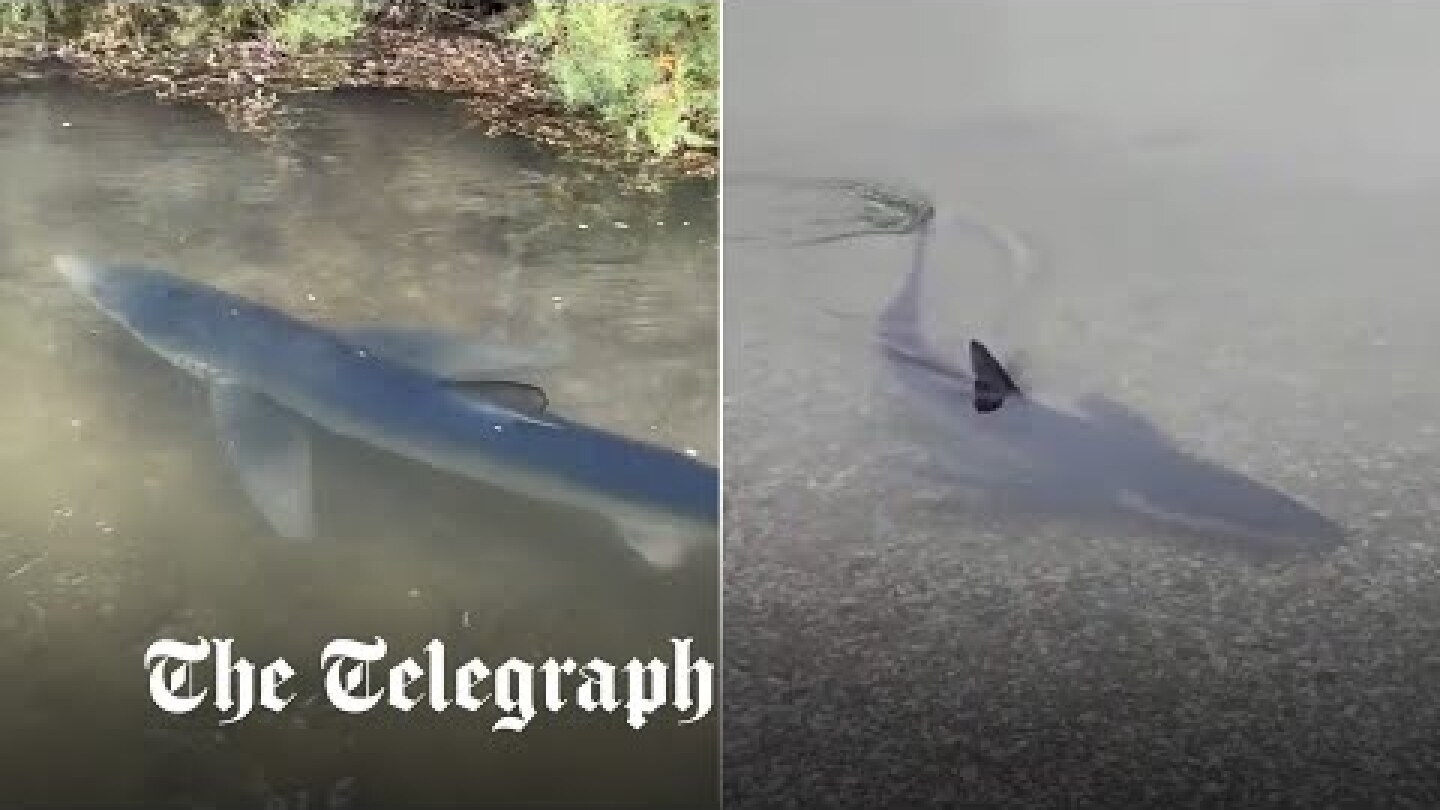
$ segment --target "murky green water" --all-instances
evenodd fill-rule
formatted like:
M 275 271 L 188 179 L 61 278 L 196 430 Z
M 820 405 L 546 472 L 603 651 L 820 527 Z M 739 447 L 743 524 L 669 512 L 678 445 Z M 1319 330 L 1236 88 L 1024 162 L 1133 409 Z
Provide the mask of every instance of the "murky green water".
M 496 710 L 342 715 L 318 697 L 321 648 L 334 637 L 386 638 L 392 663 L 439 638 L 457 659 L 599 658 L 617 663 L 664 653 L 671 636 L 696 637 L 698 653 L 715 659 L 716 566 L 713 552 L 668 578 L 650 573 L 593 517 L 552 510 L 321 433 L 315 467 L 321 539 L 304 545 L 274 539 L 223 462 L 200 385 L 160 361 L 57 281 L 48 266 L 55 252 L 153 262 L 321 323 L 422 325 L 561 352 L 563 363 L 540 379 L 554 401 L 582 420 L 716 459 L 716 211 L 713 187 L 684 188 L 662 198 L 624 196 L 610 177 L 584 177 L 523 145 L 481 138 L 440 103 L 394 95 L 344 94 L 311 99 L 279 147 L 227 133 L 212 113 L 43 85 L 0 94 L 0 416 L 0 675 L 3 679 L 0 801 L 318 807 L 337 784 L 361 806 L 451 802 L 707 802 L 716 792 L 716 725 L 679 726 L 672 711 L 637 733 L 615 717 L 543 712 L 523 734 L 493 732 Z M 170 716 L 151 705 L 142 653 L 154 639 L 198 636 L 235 638 L 239 653 L 260 664 L 282 656 L 299 671 L 301 698 L 279 715 L 264 711 L 220 730 L 214 715 Z

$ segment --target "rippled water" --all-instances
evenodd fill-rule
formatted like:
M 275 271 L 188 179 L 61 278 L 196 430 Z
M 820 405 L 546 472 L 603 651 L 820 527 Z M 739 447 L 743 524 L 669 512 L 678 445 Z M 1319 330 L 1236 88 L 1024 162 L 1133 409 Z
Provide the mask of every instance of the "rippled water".
M 818 15 L 807 3 L 743 4 L 726 11 L 726 796 L 737 805 L 1040 807 L 1433 805 L 1437 747 L 1407 730 L 1434 717 L 1440 505 L 1440 388 L 1433 373 L 1439 247 L 1433 222 L 1440 166 L 1440 118 L 1412 92 L 1434 70 L 1433 9 L 1402 3 L 1194 5 L 1098 1 L 1072 4 L 918 3 L 888 12 L 854 4 Z M 861 222 L 865 206 L 835 191 L 837 177 L 913 187 L 937 205 L 925 318 L 941 346 L 962 364 L 969 337 L 1023 360 L 1021 388 L 1064 396 L 1106 395 L 1147 418 L 1181 447 L 1302 499 L 1353 531 L 1344 548 L 1257 566 L 1208 543 L 1179 545 L 1163 533 L 1008 510 L 994 519 L 930 457 L 953 451 L 944 432 L 909 424 L 889 411 L 876 377 L 875 318 L 906 272 L 911 239 L 884 235 L 819 244 L 777 245 Z M 952 214 L 1018 235 L 1041 271 L 1021 277 Z
M 701 803 L 713 796 L 716 774 L 715 724 L 682 727 L 665 714 L 637 733 L 619 716 L 542 715 L 521 735 L 493 732 L 494 711 L 345 716 L 304 695 L 288 710 L 217 730 L 214 716 L 172 717 L 151 706 L 140 657 L 154 638 L 229 637 L 254 662 L 285 656 L 317 692 L 320 650 L 331 638 L 384 636 L 396 661 L 437 637 L 459 658 L 542 660 L 549 655 L 616 662 L 663 653 L 671 636 L 692 636 L 713 661 L 717 598 L 714 553 L 668 578 L 649 573 L 592 517 L 549 509 L 334 438 L 320 437 L 315 469 L 321 539 L 298 545 L 274 539 L 218 452 L 203 389 L 159 360 L 59 283 L 48 266 L 55 252 L 153 262 L 321 323 L 422 325 L 558 352 L 564 361 L 541 379 L 553 403 L 594 424 L 716 459 L 716 221 L 714 186 L 681 187 L 662 197 L 626 195 L 615 178 L 583 173 L 525 145 L 468 132 L 451 108 L 423 97 L 353 92 L 304 99 L 282 142 L 270 147 L 231 133 L 205 110 L 44 84 L 0 93 L 0 399 L 0 663 L 5 802 L 172 802 L 179 806 L 303 806 L 315 806 L 338 783 L 369 807 L 465 799 Z

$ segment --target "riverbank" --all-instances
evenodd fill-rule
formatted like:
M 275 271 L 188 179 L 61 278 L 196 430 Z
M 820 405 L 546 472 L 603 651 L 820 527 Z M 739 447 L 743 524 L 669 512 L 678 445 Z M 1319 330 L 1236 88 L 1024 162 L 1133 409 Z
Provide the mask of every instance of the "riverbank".
M 523 18 L 523 6 L 498 7 L 482 18 L 462 17 L 466 25 L 419 26 L 381 16 L 370 20 L 352 37 L 336 44 L 290 47 L 269 36 L 213 41 L 192 47 L 112 30 L 0 41 L 0 85 L 66 77 L 120 92 L 151 92 L 161 100 L 188 100 L 205 104 L 224 117 L 231 127 L 271 142 L 283 142 L 291 97 L 341 87 L 367 87 L 424 90 L 448 94 L 468 110 L 467 118 L 486 134 L 518 136 L 548 145 L 568 159 L 632 173 L 640 187 L 682 177 L 715 177 L 718 161 L 717 149 L 684 147 L 662 156 L 625 137 L 625 133 L 592 112 L 568 108 L 558 100 L 539 48 L 507 36 Z

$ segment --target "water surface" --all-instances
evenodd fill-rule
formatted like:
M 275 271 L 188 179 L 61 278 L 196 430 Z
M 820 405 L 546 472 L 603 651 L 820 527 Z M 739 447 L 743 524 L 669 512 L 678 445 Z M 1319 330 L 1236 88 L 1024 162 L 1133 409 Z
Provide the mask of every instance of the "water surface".
M 1047 807 L 1380 805 L 1433 804 L 1440 748 L 1417 730 L 1440 711 L 1430 694 L 1435 672 L 1440 385 L 1430 369 L 1440 343 L 1433 325 L 1440 241 L 1431 219 L 1440 191 L 1440 119 L 1410 94 L 1436 64 L 1423 36 L 1435 12 L 1400 3 L 1178 7 L 1136 3 L 917 3 L 893 10 L 798 3 L 742 4 L 727 11 L 727 177 L 748 181 L 726 201 L 726 257 L 726 795 L 738 806 L 923 806 Z M 1024 359 L 1022 375 L 1037 391 L 1108 395 L 1149 418 L 1184 448 L 1304 500 L 1353 531 L 1345 548 L 1266 563 L 1153 532 L 991 508 L 947 479 L 937 457 L 953 450 L 894 414 L 875 375 L 874 318 L 906 270 L 910 239 L 887 235 L 779 249 L 780 238 L 825 230 L 864 208 L 796 178 L 859 178 L 918 189 L 940 210 L 926 319 L 959 361 L 970 336 Z M 1037 272 L 1017 274 L 969 230 L 943 224 L 958 213 L 1017 234 L 1034 254 Z
M 416 96 L 352 92 L 306 98 L 276 145 L 233 134 L 209 111 L 135 96 L 115 98 L 57 84 L 6 88 L 0 99 L 0 372 L 8 383 L 0 403 L 0 613 L 7 801 L 242 807 L 317 805 L 338 784 L 365 807 L 448 801 L 706 802 L 715 792 L 714 725 L 680 727 L 667 715 L 636 733 L 618 716 L 542 715 L 521 735 L 492 732 L 495 711 L 342 716 L 315 698 L 317 679 L 290 709 L 217 730 L 215 716 L 171 717 L 150 705 L 141 653 L 156 638 L 228 637 L 257 664 L 283 656 L 305 677 L 319 672 L 319 651 L 333 637 L 386 638 L 395 662 L 438 637 L 457 659 L 650 658 L 674 636 L 698 638 L 698 653 L 714 659 L 715 554 L 667 578 L 647 572 L 596 517 L 549 508 L 319 433 L 315 470 L 321 539 L 298 545 L 273 538 L 220 455 L 202 387 L 151 354 L 68 289 L 48 268 L 56 252 L 154 263 L 324 324 L 426 326 L 556 353 L 562 362 L 538 378 L 554 403 L 578 419 L 716 459 L 715 189 L 690 185 L 660 196 L 622 194 L 618 177 L 586 175 L 520 142 L 482 138 L 442 101 Z

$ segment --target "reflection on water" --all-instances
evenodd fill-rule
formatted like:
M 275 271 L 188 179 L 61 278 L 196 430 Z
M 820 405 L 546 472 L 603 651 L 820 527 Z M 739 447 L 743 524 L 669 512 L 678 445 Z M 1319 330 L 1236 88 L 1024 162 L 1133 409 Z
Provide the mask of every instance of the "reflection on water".
M 457 659 L 649 658 L 676 636 L 697 638 L 697 653 L 714 659 L 715 557 L 710 553 L 670 578 L 651 575 L 595 517 L 548 508 L 336 438 L 318 434 L 315 479 L 322 539 L 298 546 L 272 537 L 219 454 L 202 388 L 149 353 L 61 284 L 48 267 L 55 252 L 151 261 L 321 323 L 421 325 L 559 351 L 564 361 L 538 380 L 576 418 L 716 459 L 714 188 L 684 188 L 661 199 L 623 197 L 605 178 L 579 179 L 529 147 L 467 133 L 444 107 L 411 96 L 344 94 L 313 99 L 280 151 L 228 134 L 204 111 L 45 86 L 0 95 L 0 372 L 8 382 L 0 406 L 0 459 L 7 474 L 0 509 L 0 670 L 4 678 L 6 801 L 168 802 L 257 807 L 274 795 L 315 806 L 335 785 L 372 805 L 483 799 L 705 803 L 715 792 L 714 724 L 681 727 L 665 715 L 636 733 L 618 716 L 542 715 L 519 736 L 490 731 L 495 716 L 460 712 L 343 716 L 318 699 L 319 652 L 333 637 L 386 638 L 396 661 L 439 637 Z M 302 696 L 289 708 L 217 730 L 214 717 L 172 717 L 151 706 L 140 656 L 151 640 L 235 637 L 239 653 L 259 663 L 283 656 L 300 672 Z

